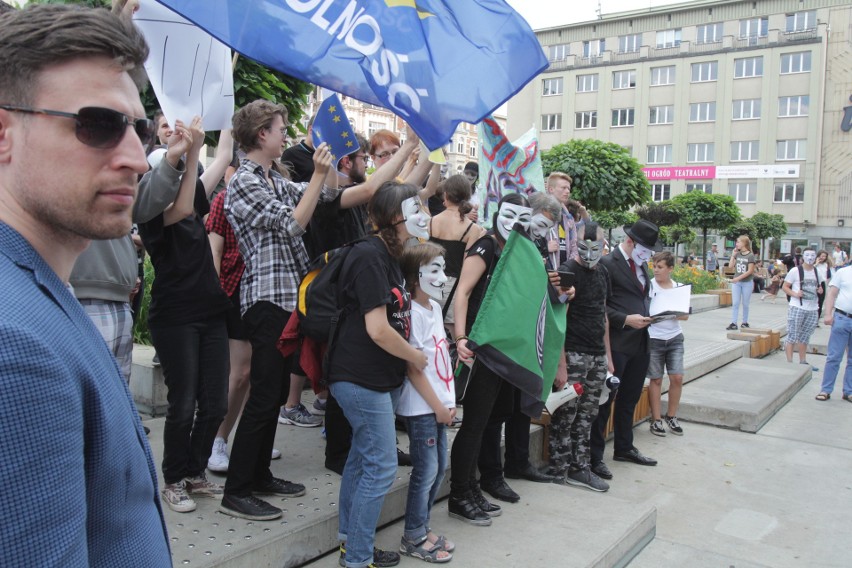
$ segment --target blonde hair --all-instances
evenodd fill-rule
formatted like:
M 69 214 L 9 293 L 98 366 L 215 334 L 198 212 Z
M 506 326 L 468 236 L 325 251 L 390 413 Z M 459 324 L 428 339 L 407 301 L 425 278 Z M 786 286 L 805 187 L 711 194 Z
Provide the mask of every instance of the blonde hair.
M 750 238 L 746 235 L 740 235 L 737 239 L 737 241 L 741 241 L 745 243 L 747 248 L 748 248 L 749 252 L 751 252 L 751 242 Z
M 569 175 L 563 172 L 555 171 L 557 172 L 553 172 L 548 176 L 546 186 L 551 187 L 555 181 L 555 180 L 560 179 L 565 180 L 569 182 L 569 184 L 573 184 L 573 178 Z

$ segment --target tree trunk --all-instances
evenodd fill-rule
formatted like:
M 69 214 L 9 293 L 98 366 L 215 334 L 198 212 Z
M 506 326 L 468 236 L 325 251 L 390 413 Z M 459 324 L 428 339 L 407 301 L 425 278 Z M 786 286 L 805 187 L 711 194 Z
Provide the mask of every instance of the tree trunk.
M 707 262 L 706 249 L 707 228 L 703 226 L 702 231 L 702 262 L 705 270 L 707 269 L 706 262 Z M 718 258 L 717 260 L 717 268 L 718 266 Z

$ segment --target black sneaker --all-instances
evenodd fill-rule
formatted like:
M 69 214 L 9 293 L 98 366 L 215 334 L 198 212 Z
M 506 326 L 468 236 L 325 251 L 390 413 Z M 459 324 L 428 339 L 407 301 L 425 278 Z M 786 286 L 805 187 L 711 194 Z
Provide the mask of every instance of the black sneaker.
M 297 497 L 305 495 L 306 490 L 304 485 L 277 478 L 272 478 L 271 480 L 261 485 L 255 487 L 252 492 L 255 494 L 266 495 L 278 495 L 288 497 Z
M 478 506 L 472 493 L 468 491 L 463 496 L 459 497 L 450 496 L 448 502 L 448 513 L 450 517 L 478 526 L 490 526 L 492 523 L 491 517 Z
M 749 324 L 744 322 L 745 323 L 740 324 L 740 328 L 750 328 L 750 326 Z
M 222 501 L 219 506 L 219 511 L 225 514 L 232 516 L 251 520 L 264 521 L 278 519 L 282 514 L 282 510 L 264 501 L 253 496 L 240 497 L 227 494 L 223 496 Z
M 728 330 L 734 331 L 738 330 L 738 327 L 736 323 L 732 323 L 725 329 Z
M 650 427 L 650 432 L 657 436 L 666 437 L 666 431 L 662 420 L 656 420 L 651 422 Z
M 565 477 L 565 484 L 583 487 L 598 492 L 603 492 L 608 491 L 609 486 L 606 482 L 596 475 L 587 467 L 582 469 L 569 469 Z
M 399 565 L 401 557 L 397 552 L 374 548 L 373 561 L 368 567 L 385 568 Z M 338 565 L 345 568 L 345 543 L 341 543 L 340 548 L 340 552 Z
M 676 435 L 683 435 L 683 430 L 679 423 L 677 417 L 671 416 L 665 416 L 665 420 L 668 427 L 671 432 Z
M 496 517 L 502 515 L 502 508 L 498 505 L 489 502 L 484 496 L 478 487 L 471 492 L 475 503 L 481 510 L 491 517 Z

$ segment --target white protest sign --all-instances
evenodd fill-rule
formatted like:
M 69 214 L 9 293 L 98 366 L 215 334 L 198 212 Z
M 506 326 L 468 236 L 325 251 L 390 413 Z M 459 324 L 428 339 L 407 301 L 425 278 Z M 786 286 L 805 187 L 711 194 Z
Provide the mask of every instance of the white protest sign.
M 231 128 L 231 119 L 234 108 L 234 94 L 231 55 L 230 49 L 203 30 L 154 0 L 140 0 L 139 9 L 133 16 L 134 23 L 140 28 L 150 47 L 150 54 L 144 65 L 163 112 L 170 124 L 179 119 L 189 124 L 195 114 L 202 117 L 205 130 L 212 131 Z

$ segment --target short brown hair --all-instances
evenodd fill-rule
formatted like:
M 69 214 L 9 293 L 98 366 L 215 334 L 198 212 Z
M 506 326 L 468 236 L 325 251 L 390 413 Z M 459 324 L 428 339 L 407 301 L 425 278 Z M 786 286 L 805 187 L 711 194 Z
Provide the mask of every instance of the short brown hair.
M 245 153 L 259 148 L 258 135 L 261 130 L 270 128 L 276 115 L 281 116 L 286 126 L 288 116 L 286 108 L 282 105 L 273 103 L 266 100 L 260 99 L 246 105 L 234 114 L 232 121 L 233 127 L 233 138 Z
M 50 67 L 80 58 L 106 57 L 113 59 L 118 66 L 129 73 L 138 87 L 144 87 L 146 77 L 143 66 L 149 52 L 147 44 L 141 33 L 132 23 L 126 22 L 106 10 L 64 5 L 31 5 L 23 9 L 7 12 L 0 16 L 0 73 L 0 103 L 16 105 L 29 105 L 37 95 L 39 75 Z
M 439 256 L 444 256 L 446 252 L 444 248 L 436 243 L 427 241 L 404 249 L 402 256 L 400 260 L 400 264 L 406 284 L 406 288 L 408 292 L 413 294 L 415 287 L 419 280 L 419 268 L 431 260 Z
M 653 255 L 652 260 L 653 265 L 655 265 L 661 261 L 665 262 L 667 267 L 673 268 L 675 263 L 675 258 L 673 254 L 669 251 L 661 251 Z
M 401 146 L 399 137 L 391 131 L 386 129 L 382 129 L 373 134 L 370 139 L 370 146 L 369 151 L 370 155 L 375 155 L 377 146 L 381 144 L 392 144 L 397 146 Z
M 565 180 L 569 182 L 569 184 L 573 184 L 573 178 L 569 175 L 563 172 L 555 171 L 548 176 L 546 186 L 550 187 L 552 183 L 557 179 L 561 179 Z

